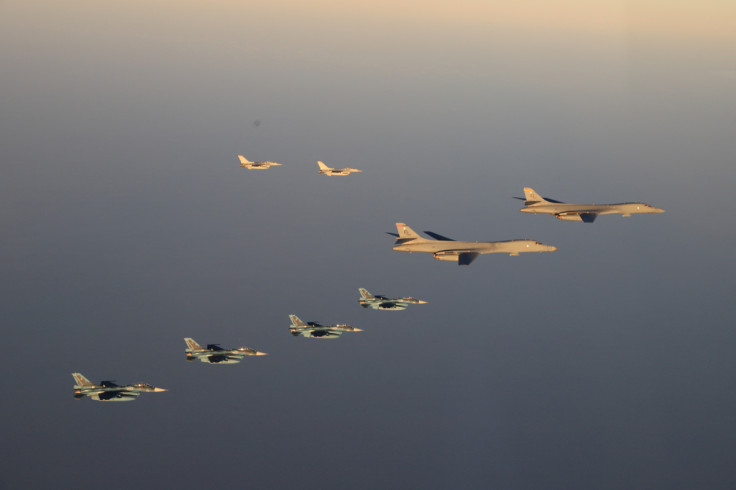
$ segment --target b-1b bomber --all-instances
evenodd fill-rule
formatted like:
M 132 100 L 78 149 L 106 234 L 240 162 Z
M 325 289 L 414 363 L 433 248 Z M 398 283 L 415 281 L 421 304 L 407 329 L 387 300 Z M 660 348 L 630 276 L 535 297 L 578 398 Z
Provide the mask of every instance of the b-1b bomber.
M 521 253 L 534 252 L 548 252 L 557 251 L 556 247 L 533 240 L 514 240 L 490 242 L 479 242 L 457 241 L 430 231 L 424 231 L 435 240 L 430 240 L 422 237 L 404 223 L 395 223 L 399 234 L 387 233 L 398 238 L 394 244 L 393 250 L 413 253 L 418 252 L 431 253 L 436 260 L 455 262 L 459 265 L 470 265 L 480 254 L 497 253 L 506 253 L 512 256 L 517 256 Z
M 410 297 L 396 298 L 391 298 L 381 295 L 374 295 L 363 288 L 359 288 L 359 292 L 361 296 L 359 300 L 360 305 L 364 308 L 371 308 L 375 310 L 385 310 L 394 311 L 406 309 L 409 304 L 426 304 L 427 302 Z
M 264 356 L 268 353 L 258 351 L 247 347 L 241 347 L 233 349 L 224 349 L 217 344 L 207 344 L 205 348 L 191 338 L 184 338 L 186 345 L 187 343 L 186 356 L 187 361 L 193 361 L 198 360 L 204 363 L 213 364 L 232 364 L 239 363 L 245 356 Z
M 77 383 L 74 386 L 74 399 L 80 399 L 86 397 L 96 401 L 113 402 L 117 402 L 134 401 L 142 392 L 163 392 L 168 390 L 147 384 L 141 383 L 130 385 L 119 385 L 111 381 L 101 381 L 99 385 L 95 385 L 88 379 L 80 373 L 71 373 Z
M 360 332 L 363 330 L 346 324 L 326 325 L 322 325 L 316 322 L 303 322 L 297 315 L 289 315 L 291 322 L 290 331 L 293 336 L 301 336 L 311 338 L 336 338 L 346 332 Z
M 642 202 L 633 202 L 610 204 L 580 204 L 566 203 L 552 199 L 543 197 L 530 187 L 524 187 L 525 198 L 516 197 L 516 199 L 524 200 L 525 207 L 520 210 L 521 212 L 535 214 L 550 214 L 563 221 L 575 221 L 589 223 L 594 222 L 598 215 L 611 214 L 620 214 L 624 217 L 628 217 L 634 214 L 656 214 L 665 212 L 665 210 Z

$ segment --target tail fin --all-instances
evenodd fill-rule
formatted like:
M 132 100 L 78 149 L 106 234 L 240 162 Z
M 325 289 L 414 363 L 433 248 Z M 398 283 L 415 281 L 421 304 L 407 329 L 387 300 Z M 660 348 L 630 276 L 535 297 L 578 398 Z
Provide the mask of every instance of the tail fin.
M 404 223 L 395 223 L 399 234 L 399 240 L 407 241 L 408 240 L 427 240 L 422 237 L 412 229 Z
M 84 376 L 80 373 L 71 373 L 74 378 L 77 385 L 82 387 L 87 386 L 94 386 L 94 384 Z
M 293 314 L 290 314 L 289 316 L 293 326 L 307 326 L 307 324 L 303 322 L 300 318 Z
M 193 339 L 191 338 L 185 338 L 184 340 L 190 350 L 204 350 L 204 348 Z
M 330 170 L 331 168 L 326 165 L 321 161 L 317 161 L 317 163 L 320 169 L 323 170 Z
M 372 299 L 376 297 L 370 293 L 365 289 L 363 288 L 359 288 L 359 291 L 363 299 Z
M 533 204 L 541 202 L 549 202 L 540 195 L 533 189 L 529 187 L 524 187 L 524 191 L 526 199 L 525 203 L 526 205 Z
M 238 155 L 238 157 L 240 161 L 242 164 L 252 163 L 254 162 L 251 162 L 246 158 L 242 155 Z

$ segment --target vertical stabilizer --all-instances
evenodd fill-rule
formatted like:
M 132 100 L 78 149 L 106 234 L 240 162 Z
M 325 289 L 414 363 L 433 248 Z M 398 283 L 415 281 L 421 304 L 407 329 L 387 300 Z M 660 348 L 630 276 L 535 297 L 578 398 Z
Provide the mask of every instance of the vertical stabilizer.
M 321 161 L 317 161 L 318 165 L 321 170 L 332 170 L 331 168 L 326 165 Z
M 541 202 L 549 202 L 540 195 L 533 189 L 529 187 L 524 187 L 525 198 L 526 198 L 525 204 L 530 205 L 528 204 L 533 204 Z
M 193 339 L 191 338 L 185 338 L 185 344 L 186 342 L 188 348 L 192 350 L 204 350 L 204 348 Z
M 240 159 L 241 164 L 243 164 L 254 163 L 250 161 L 242 155 L 238 155 L 239 161 Z
M 359 288 L 359 291 L 363 299 L 373 299 L 376 297 L 370 293 L 365 289 L 363 288 Z
M 84 376 L 80 373 L 71 373 L 74 378 L 77 385 L 81 387 L 92 386 L 94 386 L 94 384 Z
M 397 230 L 399 234 L 399 240 L 426 240 L 404 223 L 396 223 Z
M 293 314 L 290 314 L 289 316 L 293 326 L 307 326 L 307 324 L 302 321 L 299 317 Z

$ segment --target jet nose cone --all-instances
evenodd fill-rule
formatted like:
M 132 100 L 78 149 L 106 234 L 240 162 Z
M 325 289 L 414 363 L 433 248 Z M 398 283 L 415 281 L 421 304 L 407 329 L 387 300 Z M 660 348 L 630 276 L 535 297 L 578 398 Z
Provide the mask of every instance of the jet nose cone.
M 660 208 L 654 208 L 654 212 L 657 213 L 664 213 L 665 211 L 664 209 Z
M 419 299 L 418 304 L 427 304 L 427 301 L 420 300 Z
M 362 332 L 363 330 L 364 329 L 357 328 L 353 328 L 353 331 L 356 332 Z
M 163 392 L 168 391 L 167 389 L 159 388 L 157 387 L 152 391 L 157 392 Z
M 268 355 L 267 353 L 258 351 L 255 355 L 258 356 L 264 356 Z

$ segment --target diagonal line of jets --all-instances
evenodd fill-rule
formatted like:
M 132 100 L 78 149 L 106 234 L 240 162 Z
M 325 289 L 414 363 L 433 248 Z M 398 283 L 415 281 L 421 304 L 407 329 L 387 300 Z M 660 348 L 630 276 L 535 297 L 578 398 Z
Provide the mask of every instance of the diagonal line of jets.
M 480 254 L 501 253 L 517 256 L 521 253 L 557 251 L 557 247 L 534 240 L 523 239 L 489 242 L 458 241 L 431 231 L 424 231 L 431 239 L 424 238 L 404 223 L 398 222 L 396 226 L 398 233 L 388 233 L 397 238 L 393 247 L 394 251 L 431 253 L 436 260 L 454 262 L 460 265 L 470 265 Z M 665 210 L 642 202 L 632 202 L 609 204 L 574 204 L 543 197 L 530 187 L 524 187 L 525 198 L 516 198 L 524 201 L 524 207 L 519 211 L 529 214 L 549 214 L 560 220 L 592 223 L 599 215 L 618 214 L 627 217 L 633 214 L 660 214 Z M 163 392 L 168 390 L 143 383 L 128 385 L 119 385 L 112 381 L 102 381 L 96 385 L 80 373 L 71 373 L 75 381 L 74 396 L 77 400 L 86 397 L 98 401 L 132 401 L 145 392 Z M 185 340 L 187 347 L 185 351 L 187 361 L 198 361 L 209 364 L 236 364 L 247 356 L 264 356 L 268 354 L 246 347 L 225 349 L 216 344 L 208 344 L 204 347 L 188 336 Z M 325 339 L 336 338 L 347 332 L 360 332 L 363 330 L 346 324 L 323 325 L 317 322 L 304 322 L 296 315 L 290 314 L 290 333 L 294 336 Z M 411 297 L 391 298 L 380 295 L 373 295 L 364 288 L 359 288 L 361 307 L 387 311 L 405 310 L 409 305 L 427 303 Z M 355 168 L 331 168 L 318 160 L 319 174 L 330 176 L 341 176 L 363 171 Z M 240 167 L 250 169 L 266 169 L 283 164 L 270 161 L 252 162 L 239 154 Z

